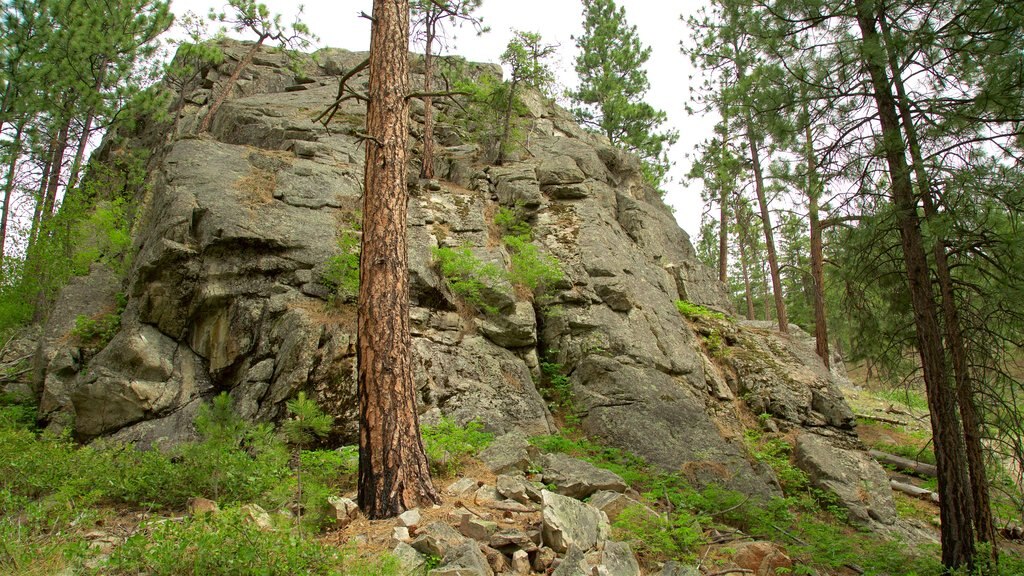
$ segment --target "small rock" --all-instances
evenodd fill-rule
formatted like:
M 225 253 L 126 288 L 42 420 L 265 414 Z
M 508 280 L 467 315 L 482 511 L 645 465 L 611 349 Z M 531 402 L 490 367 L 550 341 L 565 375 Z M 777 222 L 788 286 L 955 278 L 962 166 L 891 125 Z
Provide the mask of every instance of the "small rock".
M 448 524 L 441 522 L 433 522 L 421 528 L 410 546 L 425 555 L 443 557 L 451 549 L 466 541 L 466 539 Z
M 190 516 L 196 516 L 209 513 L 211 514 L 215 514 L 219 512 L 219 508 L 216 502 L 205 498 L 197 497 L 189 499 L 187 503 L 187 511 Z
M 245 521 L 253 523 L 256 527 L 262 531 L 269 531 L 273 530 L 273 524 L 270 515 L 263 508 L 256 504 L 247 504 L 241 507 Z
M 511 565 L 511 569 L 516 575 L 525 576 L 529 574 L 531 569 L 528 552 L 524 550 L 517 550 L 512 554 Z
M 393 528 L 392 535 L 392 540 L 395 544 L 406 542 L 411 539 L 410 533 L 408 528 L 403 526 L 398 526 Z
M 336 528 L 343 528 L 349 524 L 357 517 L 359 510 L 357 504 L 349 498 L 333 496 L 329 496 L 327 500 L 335 521 Z
M 526 504 L 533 502 L 537 503 L 541 503 L 541 487 L 536 483 L 526 480 L 523 476 L 499 475 L 496 482 L 496 488 L 498 493 L 507 498 Z
M 510 567 L 509 559 L 501 552 L 485 545 L 481 546 L 481 550 L 485 556 L 488 564 L 492 571 L 496 573 L 504 573 L 508 571 Z
M 400 568 L 400 573 L 404 575 L 422 574 L 425 570 L 427 558 L 405 542 L 398 542 L 392 553 L 398 561 Z
M 774 574 L 777 568 L 791 568 L 793 564 L 791 560 L 778 545 L 771 542 L 761 541 L 742 543 L 736 547 L 736 551 L 733 557 L 733 562 L 741 568 L 753 571 L 756 575 L 769 574 Z
M 561 560 L 556 569 L 552 572 L 552 576 L 590 576 L 593 572 L 594 566 L 588 561 L 584 552 L 577 546 L 571 544 L 566 554 Z
M 652 517 L 658 517 L 657 513 L 642 503 L 626 495 L 610 491 L 599 491 L 592 495 L 588 501 L 590 505 L 600 510 L 606 514 L 610 522 L 614 522 L 625 509 L 631 507 L 639 507 L 643 509 Z
M 533 537 L 527 533 L 517 529 L 507 529 L 492 534 L 489 541 L 489 545 L 506 553 L 510 553 L 514 550 L 521 550 L 531 552 L 537 549 L 537 545 Z
M 419 509 L 414 508 L 407 511 L 398 516 L 398 521 L 399 525 L 408 528 L 418 526 L 421 520 L 421 514 Z
M 548 547 L 539 548 L 534 558 L 532 564 L 534 571 L 544 573 L 553 565 L 558 556 L 555 551 Z
M 476 479 L 465 477 L 448 486 L 447 491 L 454 496 L 464 496 L 472 493 L 476 491 L 479 485 Z
M 499 501 L 504 499 L 495 487 L 490 485 L 484 484 L 474 494 L 474 502 L 479 503 L 492 502 Z
M 484 542 L 488 542 L 490 538 L 497 530 L 497 524 L 492 521 L 482 519 L 469 514 L 463 515 L 460 523 L 459 530 L 466 537 Z
M 444 555 L 441 566 L 429 572 L 427 576 L 493 576 L 493 572 L 490 567 L 486 557 L 476 542 L 472 540 L 467 540 L 452 548 Z

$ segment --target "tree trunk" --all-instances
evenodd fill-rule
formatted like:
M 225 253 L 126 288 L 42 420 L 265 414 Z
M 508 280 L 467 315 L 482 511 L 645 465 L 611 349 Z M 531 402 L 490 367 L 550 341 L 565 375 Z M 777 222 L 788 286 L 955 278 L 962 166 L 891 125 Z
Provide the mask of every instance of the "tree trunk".
M 2 211 L 2 215 L 0 215 L 0 264 L 2 264 L 6 242 L 10 208 L 14 189 L 16 171 L 25 124 L 25 120 L 21 120 L 18 125 L 14 136 L 11 143 L 11 157 L 8 163 L 6 179 L 4 186 L 4 191 Z
M 995 523 L 992 515 L 982 441 L 982 426 L 974 400 L 973 385 L 968 365 L 967 347 L 963 337 L 959 312 L 956 302 L 952 277 L 948 261 L 948 244 L 944 238 L 938 238 L 933 247 L 936 277 L 940 288 L 941 303 L 945 329 L 945 341 L 951 358 L 958 403 L 964 432 L 965 448 L 971 486 L 973 514 L 976 541 L 993 543 L 991 554 L 994 561 L 998 559 Z M 887 49 L 890 72 L 898 98 L 897 102 L 909 149 L 926 219 L 931 220 L 938 216 L 933 197 L 934 193 L 925 165 L 900 68 L 893 52 Z M 892 41 L 883 8 L 879 7 L 878 20 L 888 49 Z
M 67 190 L 72 190 L 77 185 L 84 160 L 90 134 L 92 130 L 92 125 L 95 118 L 95 107 L 90 107 L 84 122 L 75 157 L 71 167 L 67 186 Z M 102 90 L 107 68 L 107 63 L 105 60 L 101 65 L 94 88 L 98 95 Z
M 900 127 L 895 102 L 886 72 L 882 42 L 875 27 L 874 4 L 871 0 L 855 0 L 857 19 L 863 43 L 862 57 L 870 79 L 882 131 L 882 145 L 889 172 L 892 198 L 900 231 L 902 247 L 930 413 L 937 465 L 940 502 L 942 560 L 948 571 L 964 566 L 972 569 L 975 552 L 972 525 L 972 510 L 962 505 L 970 500 L 962 435 L 957 416 L 955 399 L 950 388 L 940 327 L 930 281 L 930 273 L 906 157 L 907 150 Z
M 728 284 L 728 206 L 729 188 L 725 183 L 725 164 L 727 157 L 728 135 L 728 108 L 723 104 L 722 109 L 722 117 L 723 129 L 719 170 L 720 199 L 719 232 L 719 280 L 724 284 Z
M 407 245 L 407 163 L 409 70 L 408 61 L 409 0 L 374 0 L 369 69 L 365 182 L 360 288 L 358 298 L 358 388 L 360 415 L 358 502 L 366 517 L 373 519 L 393 517 L 412 507 L 435 503 L 439 500 L 431 480 L 417 420 L 416 393 L 412 376 Z
M 805 127 L 807 176 L 808 215 L 810 232 L 810 245 L 811 273 L 813 284 L 813 307 L 815 323 L 815 338 L 816 352 L 828 369 L 832 368 L 829 348 L 824 286 L 824 264 L 821 225 L 819 215 L 820 181 L 817 174 L 817 165 L 814 151 L 810 117 L 805 108 L 808 123 Z
M 258 40 L 243 57 L 236 66 L 228 80 L 224 83 L 220 92 L 211 105 L 209 110 L 201 122 L 198 132 L 201 134 L 208 131 L 216 113 L 228 97 L 239 79 L 242 72 L 253 60 L 255 55 L 266 40 L 267 36 L 260 36 Z
M 755 315 L 752 290 L 748 266 L 748 261 L 746 251 L 746 243 L 749 236 L 749 226 L 742 219 L 740 213 L 740 204 L 737 200 L 734 207 L 735 218 L 739 232 L 738 244 L 740 252 L 740 261 L 745 293 L 746 305 L 746 316 L 748 320 L 754 320 Z
M 426 179 L 432 179 L 434 175 L 434 153 L 432 96 L 423 96 L 424 113 L 423 128 L 423 148 L 420 177 Z M 434 23 L 428 14 L 426 25 L 425 51 L 424 58 L 424 71 L 423 92 L 429 94 L 432 88 L 433 64 L 433 57 Z
M 504 163 L 509 140 L 511 136 L 512 122 L 512 117 L 514 110 L 517 86 L 518 81 L 513 77 L 508 90 L 508 101 L 504 112 L 502 133 L 499 145 L 498 155 L 495 163 L 500 166 Z
M 31 254 L 33 246 L 37 240 L 42 226 L 42 215 L 45 197 L 52 165 L 53 152 L 56 146 L 56 140 L 51 138 L 45 153 L 43 167 L 41 173 L 39 187 L 36 195 L 32 221 L 30 231 L 27 251 Z
M 747 138 L 751 155 L 752 168 L 755 180 L 755 189 L 759 205 L 766 245 L 766 249 L 773 292 L 777 321 L 780 332 L 788 333 L 788 319 L 782 290 L 781 279 L 775 246 L 774 237 L 764 184 L 757 140 L 753 132 L 753 120 L 748 108 L 746 115 Z
M 45 223 L 52 216 L 56 209 L 56 198 L 60 184 L 60 177 L 62 170 L 64 156 L 67 148 L 68 140 L 68 135 L 71 122 L 69 118 L 60 128 L 56 141 L 56 145 L 53 151 L 48 178 L 48 183 L 43 201 L 43 208 L 41 216 L 41 223 Z

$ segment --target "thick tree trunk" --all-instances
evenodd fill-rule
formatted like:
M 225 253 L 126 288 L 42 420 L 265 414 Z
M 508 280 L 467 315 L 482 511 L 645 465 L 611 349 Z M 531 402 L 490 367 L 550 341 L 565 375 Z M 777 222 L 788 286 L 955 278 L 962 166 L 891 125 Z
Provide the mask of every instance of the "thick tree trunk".
M 2 215 L 0 215 L 0 263 L 2 263 L 6 244 L 9 216 L 14 187 L 17 166 L 25 124 L 25 120 L 21 120 L 18 125 L 14 136 L 11 143 L 10 159 L 8 163 L 3 195 Z
M 268 37 L 262 36 L 257 41 L 237 64 L 228 80 L 223 84 L 221 90 L 214 100 L 200 125 L 198 132 L 201 134 L 208 131 L 216 113 L 229 96 L 240 77 L 243 70 L 251 64 L 256 54 Z
M 788 319 L 782 290 L 781 279 L 774 240 L 774 236 L 764 183 L 757 139 L 754 133 L 752 116 L 748 107 L 745 117 L 748 143 L 751 156 L 752 168 L 755 180 L 755 190 L 757 197 L 761 216 L 774 299 L 777 321 L 780 332 L 788 333 Z M 737 74 L 741 80 L 744 74 L 740 70 Z
M 433 114 L 432 97 L 424 96 L 422 100 L 424 107 L 423 138 L 423 150 L 420 177 L 426 179 L 432 179 L 434 175 L 434 149 L 433 126 Z M 434 58 L 432 53 L 434 36 L 433 24 L 428 18 L 426 25 L 425 53 L 424 58 L 424 71 L 423 92 L 429 94 L 432 89 L 433 63 Z
M 930 273 L 906 157 L 907 150 L 900 127 L 895 102 L 887 75 L 882 43 L 875 26 L 874 3 L 870 0 L 855 0 L 857 19 L 863 42 L 863 60 L 869 74 L 882 132 L 882 144 L 891 182 L 891 193 L 899 227 L 918 344 L 926 386 L 937 464 L 943 564 L 950 570 L 963 566 L 973 567 L 975 551 L 971 507 L 962 505 L 971 502 L 962 434 L 956 411 L 956 401 L 949 382 L 941 333 L 930 280 Z
M 391 517 L 411 508 L 439 501 L 431 480 L 417 420 L 416 393 L 412 376 L 407 245 L 407 163 L 409 70 L 408 61 L 409 0 L 374 0 L 370 55 L 363 228 L 358 305 L 358 388 L 360 415 L 360 446 L 358 480 L 358 502 L 368 519 Z
M 957 400 L 964 432 L 965 448 L 971 485 L 974 527 L 976 541 L 993 543 L 991 552 L 993 560 L 999 560 L 994 519 L 992 515 L 982 441 L 982 426 L 974 400 L 974 388 L 968 365 L 967 347 L 963 337 L 959 312 L 956 302 L 953 283 L 947 255 L 948 243 L 940 237 L 932 247 L 936 276 L 940 289 L 942 312 L 944 319 L 946 345 L 949 350 L 956 386 Z M 933 197 L 934 193 L 924 160 L 899 66 L 892 50 L 887 50 L 890 72 L 898 98 L 897 103 L 900 116 L 905 132 L 920 196 L 923 204 L 925 218 L 931 220 L 938 216 Z M 888 48 L 892 41 L 885 16 L 880 6 L 878 20 Z

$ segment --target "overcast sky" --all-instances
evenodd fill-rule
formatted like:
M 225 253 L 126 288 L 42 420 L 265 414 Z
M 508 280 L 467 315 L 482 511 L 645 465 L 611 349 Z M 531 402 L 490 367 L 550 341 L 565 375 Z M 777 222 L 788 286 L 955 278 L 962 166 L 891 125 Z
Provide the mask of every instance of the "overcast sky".
M 668 114 L 669 124 L 680 132 L 680 140 L 669 153 L 675 165 L 670 173 L 673 181 L 665 185 L 667 202 L 675 208 L 677 221 L 696 240 L 702 208 L 699 180 L 687 187 L 684 176 L 690 165 L 685 155 L 711 134 L 715 119 L 688 116 L 684 109 L 688 96 L 693 72 L 688 60 L 679 50 L 680 43 L 688 34 L 680 15 L 694 10 L 701 2 L 692 1 L 673 3 L 644 0 L 618 0 L 617 4 L 625 8 L 627 20 L 636 27 L 643 43 L 652 47 L 652 55 L 646 66 L 651 85 L 647 101 Z M 577 51 L 572 37 L 582 32 L 582 3 L 576 0 L 484 0 L 478 13 L 491 31 L 478 37 L 469 28 L 457 31 L 452 52 L 476 61 L 497 62 L 515 29 L 539 32 L 547 43 L 559 43 L 560 47 L 554 62 L 562 88 L 573 87 L 577 81 L 572 67 Z M 320 39 L 319 45 L 361 51 L 369 48 L 369 21 L 358 16 L 360 12 L 371 13 L 372 0 L 311 0 L 306 2 L 302 19 Z M 189 10 L 205 16 L 211 6 L 220 10 L 224 4 L 200 0 L 173 0 L 172 9 L 179 15 Z M 273 13 L 282 13 L 284 21 L 290 21 L 296 10 L 296 2 L 280 0 L 263 0 Z

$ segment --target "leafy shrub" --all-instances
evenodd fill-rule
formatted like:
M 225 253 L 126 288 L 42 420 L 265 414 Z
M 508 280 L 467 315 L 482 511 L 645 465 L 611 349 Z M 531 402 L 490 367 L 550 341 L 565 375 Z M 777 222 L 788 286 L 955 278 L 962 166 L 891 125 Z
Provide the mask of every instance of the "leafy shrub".
M 526 220 L 523 210 L 519 204 L 513 208 L 499 207 L 494 217 L 494 222 L 499 228 L 503 232 L 503 236 L 508 236 L 525 237 L 527 241 L 532 240 L 532 228 Z
M 474 421 L 467 423 L 465 427 L 461 427 L 445 416 L 438 425 L 426 425 L 422 427 L 421 432 L 427 457 L 433 473 L 444 476 L 452 476 L 458 473 L 464 464 L 466 458 L 477 453 L 488 445 L 494 438 L 493 434 L 484 431 L 482 424 Z
M 102 350 L 119 331 L 121 318 L 119 313 L 108 313 L 93 316 L 77 315 L 71 334 L 82 347 L 95 350 Z
M 360 268 L 360 238 L 356 232 L 348 231 L 341 234 L 338 240 L 339 253 L 329 259 L 322 275 L 323 282 L 334 290 L 332 299 L 339 302 L 352 302 L 358 297 Z
M 522 286 L 533 292 L 542 292 L 563 279 L 564 275 L 557 259 L 550 255 L 541 253 L 538 247 L 529 240 L 529 235 L 503 237 L 503 241 L 510 250 L 511 254 L 511 269 L 508 275 L 509 281 L 513 284 Z
M 647 558 L 692 560 L 697 546 L 704 542 L 703 533 L 699 519 L 684 510 L 679 510 L 665 518 L 651 513 L 650 509 L 644 506 L 630 506 L 623 510 L 613 524 L 617 539 L 629 541 L 635 552 Z
M 573 392 L 571 382 L 568 376 L 564 374 L 564 367 L 559 363 L 543 361 L 540 366 L 543 377 L 539 391 L 548 402 L 551 408 L 562 411 L 571 412 L 573 401 Z
M 446 247 L 434 248 L 432 252 L 434 258 L 438 263 L 442 275 L 453 292 L 478 309 L 488 314 L 497 314 L 498 310 L 486 302 L 484 296 L 486 290 L 491 289 L 500 281 L 503 275 L 501 270 L 493 264 L 481 262 L 472 252 L 468 246 L 455 249 Z

